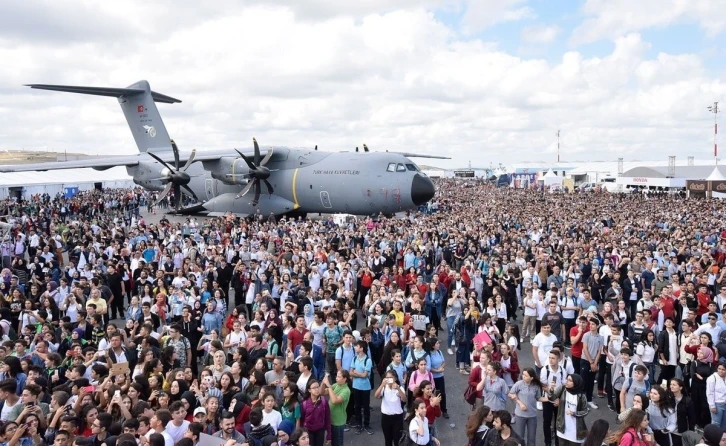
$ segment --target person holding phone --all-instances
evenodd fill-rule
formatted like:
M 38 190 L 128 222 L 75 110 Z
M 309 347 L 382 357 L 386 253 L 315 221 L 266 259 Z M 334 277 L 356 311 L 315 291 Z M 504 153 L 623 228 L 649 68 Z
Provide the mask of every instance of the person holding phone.
M 375 397 L 381 399 L 381 426 L 384 436 L 385 442 L 385 446 L 399 446 L 399 442 L 403 425 L 403 408 L 407 400 L 405 389 L 400 384 L 398 375 L 395 370 L 389 369 L 386 373 L 381 384 L 375 393 Z

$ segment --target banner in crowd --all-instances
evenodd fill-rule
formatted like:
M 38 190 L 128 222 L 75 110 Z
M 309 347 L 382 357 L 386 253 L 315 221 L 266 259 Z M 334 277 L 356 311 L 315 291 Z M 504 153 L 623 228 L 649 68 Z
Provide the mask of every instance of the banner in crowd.
M 531 187 L 536 184 L 537 173 L 516 173 L 511 175 L 511 186 L 515 188 L 527 189 Z

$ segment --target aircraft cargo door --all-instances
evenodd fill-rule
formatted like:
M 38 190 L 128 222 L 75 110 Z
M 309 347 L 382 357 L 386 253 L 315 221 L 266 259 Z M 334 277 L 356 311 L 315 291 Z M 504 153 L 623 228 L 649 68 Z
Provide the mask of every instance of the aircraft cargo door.
M 217 186 L 216 181 L 215 179 L 206 179 L 205 182 L 205 189 L 207 200 L 211 200 L 213 198 L 217 195 L 216 186 Z
M 332 208 L 332 205 L 330 200 L 329 193 L 326 191 L 321 191 L 320 194 L 322 206 L 327 209 Z

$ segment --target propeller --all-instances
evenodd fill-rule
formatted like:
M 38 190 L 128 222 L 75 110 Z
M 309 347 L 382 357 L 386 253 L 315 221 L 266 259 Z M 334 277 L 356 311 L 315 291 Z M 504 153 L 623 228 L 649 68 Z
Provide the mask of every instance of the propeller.
M 157 199 L 156 205 L 162 200 L 173 190 L 176 203 L 175 208 L 176 213 L 178 213 L 181 205 L 181 196 L 182 190 L 196 200 L 198 199 L 195 193 L 188 185 L 192 177 L 186 171 L 194 161 L 196 154 L 196 149 L 193 149 L 190 156 L 184 166 L 180 167 L 179 153 L 178 148 L 173 139 L 171 143 L 174 156 L 174 168 L 165 162 L 158 156 L 151 152 L 147 153 L 166 168 L 162 172 L 162 177 L 157 179 L 168 182 L 166 186 Z
M 253 138 L 254 150 L 254 156 L 252 161 L 240 151 L 236 150 L 240 157 L 245 161 L 249 168 L 249 171 L 246 175 L 252 179 L 236 197 L 238 199 L 248 193 L 254 187 L 255 196 L 252 202 L 253 206 L 257 206 L 261 193 L 261 187 L 260 183 L 263 181 L 269 194 L 272 195 L 274 191 L 273 187 L 268 180 L 270 173 L 277 170 L 270 170 L 266 166 L 273 154 L 273 147 L 270 148 L 264 158 L 261 159 L 259 146 L 255 138 Z

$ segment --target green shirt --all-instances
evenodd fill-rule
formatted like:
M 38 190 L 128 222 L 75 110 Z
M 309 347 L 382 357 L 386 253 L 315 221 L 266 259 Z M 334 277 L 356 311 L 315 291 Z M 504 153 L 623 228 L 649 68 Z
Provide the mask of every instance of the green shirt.
M 280 408 L 280 412 L 281 414 L 282 420 L 288 420 L 295 424 L 297 423 L 297 421 L 301 416 L 301 404 L 296 403 L 294 409 L 290 410 L 288 406 L 283 403 Z
M 347 413 L 346 409 L 350 398 L 350 390 L 347 384 L 342 385 L 336 384 L 332 384 L 333 393 L 338 397 L 342 398 L 342 402 L 338 404 L 329 403 L 330 408 L 331 422 L 331 426 L 341 426 L 347 423 Z

